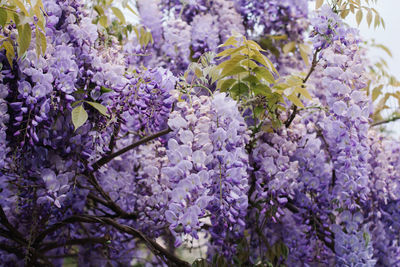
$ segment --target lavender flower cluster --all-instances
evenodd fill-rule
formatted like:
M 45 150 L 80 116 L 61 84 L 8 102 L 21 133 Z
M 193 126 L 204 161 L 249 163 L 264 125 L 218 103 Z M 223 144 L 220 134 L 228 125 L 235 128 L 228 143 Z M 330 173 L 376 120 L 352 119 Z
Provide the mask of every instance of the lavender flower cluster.
M 215 249 L 222 250 L 226 257 L 232 257 L 235 251 L 235 247 L 231 241 L 241 237 L 245 228 L 244 217 L 247 211 L 248 202 L 247 197 L 248 183 L 247 179 L 248 157 L 245 151 L 245 146 L 249 139 L 247 128 L 243 119 L 237 108 L 236 102 L 222 93 L 213 94 L 213 99 L 204 96 L 190 98 L 190 102 L 179 102 L 176 110 L 172 112 L 168 123 L 174 133 L 169 140 L 167 154 L 169 161 L 169 165 L 161 170 L 171 182 L 171 201 L 168 210 L 165 214 L 171 231 L 176 237 L 176 246 L 182 242 L 181 233 L 198 238 L 198 232 L 204 224 L 202 218 L 210 216 L 211 226 L 211 246 Z
M 139 0 L 137 5 L 143 25 L 153 34 L 154 45 L 140 48 L 134 40 L 123 47 L 114 37 L 106 40 L 104 29 L 93 24 L 94 19 L 79 1 L 45 0 L 43 4 L 46 12 L 46 53 L 38 56 L 34 46 L 37 36 L 32 33 L 32 43 L 25 55 L 19 55 L 16 45 L 12 67 L 3 48 L 0 53 L 0 266 L 65 266 L 64 258 L 73 258 L 79 266 L 127 266 L 138 263 L 147 266 L 190 266 L 177 256 L 196 239 L 206 239 L 207 254 L 204 260 L 219 266 L 281 266 L 396 266 L 400 264 L 400 144 L 370 128 L 371 101 L 365 90 L 368 80 L 366 73 L 367 59 L 359 46 L 360 38 L 355 30 L 348 27 L 328 5 L 313 14 L 308 13 L 308 1 L 251 1 L 227 0 L 199 1 Z M 243 119 L 263 97 L 232 99 L 228 92 L 219 92 L 211 85 L 207 94 L 191 90 L 194 85 L 174 76 L 207 51 L 215 51 L 234 31 L 257 41 L 268 35 L 286 35 L 289 41 L 302 42 L 309 22 L 312 27 L 310 35 L 315 55 L 304 85 L 312 96 L 312 100 L 303 100 L 304 108 L 289 108 L 288 102 L 278 104 L 289 109 L 276 112 L 282 123 L 282 127 L 272 127 L 271 120 Z M 293 59 L 274 60 L 281 75 L 304 70 L 303 64 L 293 64 Z M 16 40 L 15 24 L 1 30 L 9 40 Z M 72 111 L 79 107 L 83 110 L 78 115 Z M 83 122 L 77 128 L 76 117 Z

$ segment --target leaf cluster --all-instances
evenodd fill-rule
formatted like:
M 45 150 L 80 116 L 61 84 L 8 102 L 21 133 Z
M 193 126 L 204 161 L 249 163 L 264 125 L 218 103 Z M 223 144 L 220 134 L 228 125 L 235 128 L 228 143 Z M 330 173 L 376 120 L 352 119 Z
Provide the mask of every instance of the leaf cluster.
M 97 14 L 95 18 L 93 19 L 93 23 L 99 25 L 104 31 L 108 37 L 115 36 L 122 45 L 124 39 L 133 31 L 135 32 L 141 46 L 143 47 L 147 46 L 149 42 L 153 42 L 152 36 L 147 30 L 142 27 L 135 25 L 133 25 L 127 21 L 124 14 L 128 14 L 129 13 L 137 17 L 138 15 L 134 8 L 129 5 L 127 1 L 122 1 L 122 11 L 116 4 L 113 0 L 96 0 L 91 7 Z
M 0 25 L 3 30 L 3 34 L 0 35 L 0 41 L 1 45 L 0 48 L 5 49 L 6 53 L 6 56 L 11 67 L 13 67 L 12 62 L 15 56 L 16 52 L 19 58 L 23 56 L 31 44 L 32 34 L 32 29 L 34 29 L 36 38 L 36 51 L 38 57 L 46 52 L 47 44 L 45 34 L 45 13 L 42 0 L 38 0 L 33 3 L 29 0 L 25 1 L 21 0 L 8 0 L 0 2 Z M 10 37 L 9 26 L 15 26 L 18 32 L 17 43 L 17 51 L 15 51 L 15 41 Z
M 374 22 L 374 26 L 376 29 L 379 25 L 385 28 L 385 23 L 383 18 L 381 17 L 376 9 L 369 6 L 372 4 L 376 4 L 378 0 L 334 0 L 330 1 L 326 0 L 316 0 L 316 9 L 320 8 L 325 2 L 331 2 L 334 11 L 335 11 L 344 19 L 350 14 L 355 15 L 358 26 L 363 21 L 364 14 L 369 27 L 371 26 L 372 22 Z
M 369 66 L 369 80 L 366 88 L 367 94 L 371 95 L 371 98 L 374 103 L 374 111 L 372 117 L 374 121 L 380 121 L 384 120 L 384 117 L 389 117 L 398 116 L 398 113 L 395 111 L 388 116 L 383 114 L 390 112 L 394 106 L 400 107 L 400 91 L 395 89 L 400 88 L 400 81 L 390 72 L 389 67 L 385 59 L 381 57 L 375 62 Z M 373 40 L 368 43 L 368 47 L 377 48 L 384 51 L 389 57 L 392 57 L 392 54 L 389 48 L 382 44 L 377 43 Z
M 272 62 L 263 53 L 267 52 L 261 48 L 259 44 L 252 40 L 247 40 L 244 36 L 238 37 L 232 36 L 224 43 L 220 47 L 225 49 L 217 55 L 221 63 L 215 67 L 217 72 L 214 78 L 217 83 L 217 88 L 222 92 L 227 92 L 235 99 L 249 105 L 253 112 L 254 117 L 260 121 L 269 118 L 275 127 L 281 124 L 278 111 L 285 111 L 285 98 L 292 102 L 296 106 L 303 108 L 304 106 L 300 99 L 301 95 L 311 100 L 311 96 L 306 89 L 303 77 L 293 74 L 284 77 L 280 77 Z M 305 44 L 298 44 L 300 53 L 306 65 L 310 65 L 309 58 L 310 48 Z M 295 49 L 296 45 L 293 41 L 284 46 L 283 50 L 286 54 Z

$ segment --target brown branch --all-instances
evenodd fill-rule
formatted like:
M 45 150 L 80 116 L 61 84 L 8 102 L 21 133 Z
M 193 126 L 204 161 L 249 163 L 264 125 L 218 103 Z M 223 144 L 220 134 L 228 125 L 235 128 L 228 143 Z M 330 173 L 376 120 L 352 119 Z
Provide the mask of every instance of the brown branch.
M 83 222 L 90 223 L 99 223 L 111 226 L 120 231 L 131 235 L 134 237 L 139 239 L 144 242 L 149 249 L 157 256 L 160 256 L 170 266 L 181 267 L 187 267 L 192 266 L 187 262 L 182 260 L 177 257 L 164 248 L 155 241 L 149 238 L 140 231 L 129 226 L 123 225 L 112 219 L 95 216 L 85 215 L 76 215 L 70 217 L 63 221 L 55 224 L 50 227 L 43 232 L 39 234 L 35 241 L 37 243 L 42 240 L 48 234 L 62 227 L 71 223 Z
M 169 128 L 166 129 L 152 135 L 148 136 L 147 136 L 132 144 L 116 152 L 109 155 L 105 156 L 97 161 L 92 165 L 93 171 L 93 172 L 97 171 L 100 167 L 106 164 L 115 158 L 139 146 L 157 138 L 165 135 L 173 131 Z
M 111 137 L 111 139 L 108 147 L 109 149 L 109 153 L 107 154 L 112 154 L 114 148 L 116 144 L 116 139 L 120 130 L 121 127 L 119 123 L 116 128 L 114 125 L 113 133 Z
M 310 210 L 310 222 L 314 223 L 317 227 L 316 232 L 318 238 L 330 249 L 334 252 L 335 251 L 334 246 L 334 235 L 330 230 L 323 226 L 323 225 L 319 218 L 313 214 Z M 289 210 L 294 213 L 299 213 L 300 211 L 296 205 L 289 199 L 289 200 L 285 205 L 285 207 Z M 326 235 L 325 231 L 330 233 L 329 237 L 332 241 L 332 243 L 327 242 L 327 240 L 325 240 Z
M 100 185 L 92 172 L 87 172 L 85 177 L 88 177 L 88 180 L 95 188 L 105 200 L 106 201 L 104 201 L 92 194 L 89 196 L 93 199 L 95 199 L 106 206 L 107 207 L 114 211 L 118 216 L 116 216 L 121 218 L 128 219 L 136 219 L 137 215 L 133 213 L 128 213 L 124 211 L 121 207 L 114 202 L 108 194 Z
M 108 218 L 104 218 L 103 221 L 108 224 L 121 231 L 129 234 L 140 239 L 145 242 L 147 246 L 156 256 L 160 256 L 167 260 L 167 264 L 170 266 L 183 267 L 188 266 L 186 267 L 192 266 L 187 262 L 180 259 L 171 253 L 166 249 L 160 245 L 155 241 L 146 237 L 143 233 L 129 226 L 119 224 L 119 223 L 113 220 Z
M 370 127 L 373 127 L 381 125 L 392 122 L 399 120 L 400 120 L 400 116 L 395 116 L 397 117 L 393 117 L 389 119 L 377 122 L 371 124 Z
M 66 246 L 77 245 L 81 245 L 88 244 L 92 243 L 105 244 L 110 240 L 103 237 L 101 238 L 92 237 L 94 238 L 87 238 L 75 239 L 67 240 L 64 242 L 53 242 L 43 243 L 41 248 L 40 251 L 44 252 L 57 248 Z
M 1 205 L 0 206 L 0 223 L 4 225 L 10 232 L 14 237 L 15 238 L 14 240 L 18 239 L 18 241 L 16 242 L 23 243 L 27 243 L 27 242 L 22 234 L 14 227 L 11 224 L 8 220 L 6 215 Z
M 303 78 L 303 83 L 302 87 L 306 83 L 315 69 L 317 65 L 318 61 L 317 56 L 320 51 L 321 51 L 321 47 L 314 52 L 314 53 L 311 65 L 311 67 L 308 73 L 304 79 Z M 294 119 L 295 118 L 298 111 L 298 107 L 295 105 L 293 103 L 291 108 L 293 111 L 285 123 L 284 123 L 286 128 L 288 128 L 291 124 Z
M 322 129 L 316 126 L 317 136 L 321 138 L 326 148 L 326 150 L 329 156 L 332 163 L 332 177 L 330 186 L 329 191 L 332 192 L 332 191 L 335 186 L 337 178 L 336 173 L 336 171 L 333 165 L 333 158 L 332 154 L 330 150 L 330 147 L 326 139 L 323 134 Z

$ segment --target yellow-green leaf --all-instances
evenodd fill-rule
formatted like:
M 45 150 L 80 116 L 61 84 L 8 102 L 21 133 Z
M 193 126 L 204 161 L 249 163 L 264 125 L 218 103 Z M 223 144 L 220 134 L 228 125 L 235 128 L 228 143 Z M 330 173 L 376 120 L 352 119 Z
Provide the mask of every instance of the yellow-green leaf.
M 100 16 L 104 15 L 104 10 L 100 5 L 96 5 L 93 7 L 94 9 Z
M 227 41 L 223 44 L 218 46 L 219 47 L 224 47 L 232 45 L 232 46 L 237 47 L 237 42 L 236 37 L 232 36 L 230 37 L 229 37 Z
M 350 13 L 350 9 L 345 9 L 341 12 L 340 16 L 341 14 L 341 18 L 345 19 L 349 14 Z
M 373 15 L 371 10 L 369 8 L 367 15 L 366 19 L 367 19 L 368 26 L 370 27 L 370 26 L 372 22 Z
M 235 55 L 236 54 L 242 50 L 243 50 L 247 47 L 243 46 L 241 46 L 237 48 L 230 48 L 226 49 L 218 54 L 217 53 L 217 57 L 222 58 L 226 57 L 227 56 Z
M 258 51 L 264 51 L 264 52 L 267 50 L 262 49 L 260 45 L 254 41 L 252 40 L 246 40 L 246 44 L 250 46 L 252 48 Z
M 269 96 L 271 93 L 271 89 L 266 85 L 260 84 L 256 86 L 253 89 L 254 94 L 257 95 Z
M 310 47 L 305 44 L 299 44 L 300 52 L 300 54 L 302 58 L 306 65 L 307 66 L 309 66 L 310 65 L 309 60 L 309 55 L 311 51 Z
M 19 0 L 10 0 L 21 10 L 22 14 L 23 12 L 25 16 L 28 16 L 29 14 L 26 8 L 25 7 L 24 3 Z
M 318 9 L 323 5 L 324 1 L 325 0 L 316 0 L 316 7 L 314 8 Z
M 287 97 L 293 104 L 299 107 L 304 108 L 304 106 L 303 104 L 300 100 L 296 95 L 296 94 L 293 93 L 288 96 Z
M 200 68 L 196 67 L 194 69 L 195 75 L 199 78 L 203 77 L 203 74 Z
M 74 124 L 75 131 L 84 124 L 87 120 L 88 119 L 88 115 L 83 106 L 84 105 L 79 105 L 72 110 L 71 115 L 73 126 Z
M 295 47 L 296 43 L 293 41 L 291 42 L 290 42 L 284 45 L 282 49 L 285 54 L 287 54 L 295 49 Z
M 6 23 L 8 18 L 7 11 L 1 8 L 0 9 L 0 26 L 3 27 L 4 27 L 4 26 Z
M 126 24 L 126 21 L 124 16 L 122 12 L 119 8 L 115 7 L 111 7 L 112 10 L 115 16 L 120 20 L 122 24 Z
M 358 25 L 360 25 L 361 22 L 363 17 L 363 13 L 361 9 L 359 9 L 356 14 L 356 20 Z
M 132 12 L 133 14 L 137 16 L 137 14 L 127 3 L 126 8 Z
M 241 61 L 241 65 L 248 67 L 251 70 L 257 68 L 258 66 L 253 60 L 249 59 L 245 58 L 247 59 L 245 59 Z
M 216 68 L 218 69 L 222 69 L 223 70 L 229 67 L 230 66 L 232 67 L 236 65 L 239 65 L 239 62 L 247 58 L 246 56 L 242 55 L 234 55 L 236 56 L 232 56 L 230 59 L 220 63 Z
M 99 21 L 100 25 L 104 27 L 105 28 L 107 28 L 108 24 L 108 20 L 107 16 L 104 15 L 99 17 Z
M 232 68 L 230 68 L 225 71 L 225 70 L 221 73 L 221 77 L 219 78 L 224 78 L 224 77 L 236 75 L 246 72 L 248 72 L 248 70 L 241 66 L 235 66 Z
M 304 86 L 299 86 L 295 88 L 295 91 L 300 94 L 306 98 L 310 100 L 312 100 L 312 97 Z
M 376 47 L 380 48 L 386 52 L 390 57 L 394 57 L 393 56 L 389 48 L 386 46 L 382 44 L 377 44 Z
M 18 27 L 18 39 L 19 57 L 20 57 L 26 52 L 29 47 L 31 41 L 32 33 L 31 26 L 27 23 L 23 25 Z
M 381 90 L 382 92 L 383 85 L 381 85 L 376 87 L 375 87 L 372 92 L 372 101 L 375 101 L 379 96 L 380 94 L 381 96 Z
M 276 82 L 275 81 L 274 77 L 269 70 L 263 67 L 258 67 L 253 70 L 259 80 L 263 79 L 269 83 L 271 84 Z
M 374 25 L 374 27 L 377 28 L 380 24 L 380 17 L 377 13 L 375 16 Z
M 8 40 L 3 42 L 2 47 L 4 47 L 6 51 L 6 56 L 9 63 L 12 69 L 13 67 L 13 59 L 15 55 L 15 53 L 13 45 Z
M 47 44 L 45 35 L 39 30 L 37 28 L 36 33 L 36 39 L 37 43 L 39 41 L 40 43 L 41 51 L 38 52 L 39 53 L 41 52 L 42 54 L 43 55 L 44 55 L 47 49 Z
M 95 102 L 88 101 L 84 101 L 87 103 L 97 110 L 98 111 L 103 115 L 107 117 L 111 116 L 107 113 L 107 108 L 103 105 L 99 103 Z
M 41 0 L 37 0 L 35 6 L 33 8 L 35 14 L 38 19 L 44 19 L 43 14 L 42 16 L 42 11 L 40 10 L 43 10 L 43 13 L 45 9 L 44 8 L 43 4 Z
M 279 73 L 277 71 L 270 60 L 259 52 L 257 51 L 251 58 L 262 64 L 266 67 L 270 69 L 277 74 Z

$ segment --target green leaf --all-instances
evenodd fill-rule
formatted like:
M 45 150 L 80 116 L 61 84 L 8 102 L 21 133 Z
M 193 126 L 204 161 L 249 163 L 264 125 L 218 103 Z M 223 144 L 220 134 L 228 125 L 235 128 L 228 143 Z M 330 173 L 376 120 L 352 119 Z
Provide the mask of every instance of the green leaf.
M 231 96 L 234 98 L 246 95 L 248 95 L 249 91 L 249 87 L 244 83 L 240 82 L 234 85 L 229 92 L 230 92 Z
M 102 85 L 100 91 L 102 94 L 105 93 L 113 92 L 114 90 L 107 88 L 103 86 Z
M 192 267 L 211 267 L 211 264 L 205 259 L 197 259 L 192 263 Z
M 218 255 L 218 253 L 216 257 L 214 257 L 213 261 L 214 265 L 212 266 L 224 267 L 228 267 L 227 262 L 224 256 L 222 255 Z
M 364 232 L 363 235 L 363 237 L 365 241 L 365 247 L 368 247 L 368 245 L 370 241 L 370 236 L 368 232 Z
M 251 90 L 253 91 L 255 95 L 262 95 L 267 97 L 270 96 L 271 92 L 271 89 L 266 85 L 260 84 L 256 86 Z
M 4 27 L 5 23 L 6 24 L 8 16 L 7 13 L 7 11 L 1 8 L 0 9 L 0 26 L 3 27 Z
M 257 77 L 253 75 L 250 75 L 246 76 L 246 77 L 242 79 L 242 81 L 247 82 L 251 85 L 254 85 L 259 83 L 259 81 Z
M 286 259 L 287 258 L 289 254 L 289 250 L 287 246 L 282 242 L 281 241 L 280 247 L 281 245 L 280 252 L 281 250 L 281 255 L 284 256 L 282 257 Z
M 254 108 L 254 111 L 253 111 L 256 117 L 258 118 L 262 117 L 260 116 L 265 114 L 265 110 L 264 107 L 260 106 L 258 106 Z
M 95 102 L 88 101 L 84 101 L 93 107 L 97 110 L 103 115 L 107 117 L 111 116 L 107 113 L 107 108 L 103 105 L 99 103 Z
M 27 23 L 23 25 L 18 27 L 18 39 L 19 53 L 19 57 L 20 57 L 26 52 L 29 47 L 31 41 L 32 33 L 31 26 L 28 24 L 30 23 Z
M 73 109 L 71 114 L 72 120 L 73 126 L 74 124 L 75 131 L 80 127 L 87 121 L 88 117 L 88 115 L 83 106 L 84 105 L 79 105 Z
M 229 90 L 236 81 L 236 79 L 228 79 L 224 80 L 220 80 L 217 85 L 217 88 L 219 88 L 221 92 L 225 92 Z
M 122 12 L 119 8 L 115 7 L 111 7 L 112 10 L 115 16 L 120 20 L 122 24 L 126 24 L 126 21 L 124 16 Z

